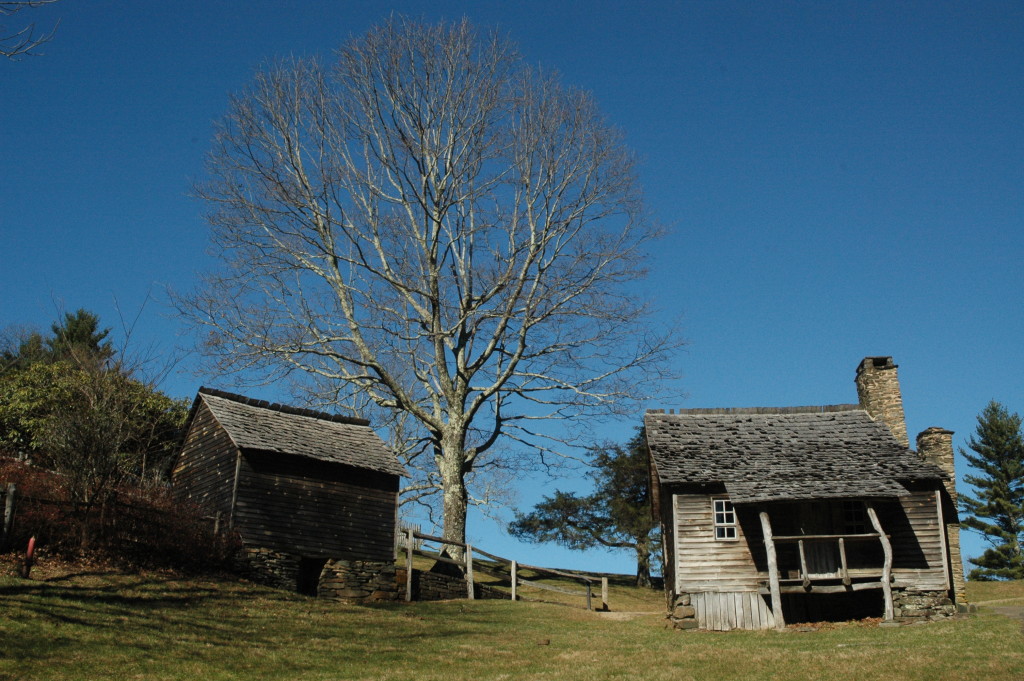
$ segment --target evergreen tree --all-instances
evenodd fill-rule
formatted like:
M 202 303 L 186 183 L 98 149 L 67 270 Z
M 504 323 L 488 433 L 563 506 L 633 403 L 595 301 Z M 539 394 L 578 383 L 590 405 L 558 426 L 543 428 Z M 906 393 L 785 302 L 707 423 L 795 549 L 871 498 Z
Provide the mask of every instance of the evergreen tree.
M 595 484 L 595 493 L 581 498 L 573 493 L 556 491 L 553 497 L 546 497 L 528 514 L 518 513 L 508 529 L 513 536 L 533 542 L 555 542 L 574 550 L 583 550 L 599 546 L 617 549 L 633 550 L 637 556 L 637 586 L 651 586 L 650 570 L 651 560 L 658 550 L 657 522 L 652 518 L 648 465 L 643 429 L 625 445 L 609 444 L 594 450 L 589 477 Z
M 962 522 L 962 527 L 979 532 L 991 545 L 980 557 L 970 558 L 969 562 L 976 566 L 969 574 L 969 579 L 983 581 L 998 579 L 1024 579 L 1024 555 L 1021 548 L 1024 543 L 1024 436 L 1021 431 L 1022 420 L 1018 414 L 1010 412 L 1002 405 L 992 400 L 978 417 L 977 433 L 967 442 L 973 454 L 961 448 L 960 452 L 978 474 L 964 476 L 964 480 L 976 489 L 976 496 L 960 495 L 960 507 L 967 515 Z
M 52 324 L 51 329 L 54 335 L 45 341 L 51 357 L 55 361 L 72 360 L 80 364 L 94 363 L 98 366 L 102 366 L 113 358 L 115 352 L 110 342 L 105 340 L 110 332 L 109 328 L 100 330 L 98 316 L 84 309 L 80 309 L 73 313 L 65 313 L 62 321 Z

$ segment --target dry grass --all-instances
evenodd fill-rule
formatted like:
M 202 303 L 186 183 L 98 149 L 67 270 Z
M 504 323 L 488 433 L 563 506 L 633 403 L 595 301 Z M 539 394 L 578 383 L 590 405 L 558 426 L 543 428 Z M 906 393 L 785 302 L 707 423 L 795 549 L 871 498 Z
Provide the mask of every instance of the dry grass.
M 1024 644 L 1019 623 L 984 611 L 975 617 L 920 626 L 889 628 L 850 624 L 815 632 L 683 632 L 667 629 L 659 615 L 618 622 L 577 608 L 505 601 L 457 601 L 360 607 L 322 601 L 230 581 L 184 579 L 168 574 L 122 574 L 98 571 L 65 574 L 40 568 L 30 581 L 0 576 L 0 679 L 152 679 L 156 680 L 281 679 L 412 679 L 424 681 L 572 679 L 733 680 L 776 678 L 796 681 L 1006 679 L 1024 679 Z

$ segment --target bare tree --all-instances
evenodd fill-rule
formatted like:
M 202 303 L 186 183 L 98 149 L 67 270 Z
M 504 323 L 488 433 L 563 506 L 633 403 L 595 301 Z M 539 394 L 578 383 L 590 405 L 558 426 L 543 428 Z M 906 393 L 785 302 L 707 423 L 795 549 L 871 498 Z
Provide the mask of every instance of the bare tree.
M 13 34 L 7 34 L 0 24 L 0 55 L 12 59 L 22 56 L 33 54 L 32 50 L 51 40 L 56 30 L 56 25 L 47 33 L 37 33 L 35 23 L 30 23 L 26 26 Z M 11 16 L 27 9 L 35 8 L 56 2 L 59 0 L 23 0 L 21 1 L 6 1 L 0 2 L 0 19 Z
M 227 262 L 191 295 L 177 299 L 180 310 L 206 330 L 204 348 L 219 371 L 259 372 L 267 381 L 300 374 L 327 388 L 336 404 L 355 398 L 410 416 L 443 488 L 444 536 L 464 542 L 468 499 L 466 477 L 489 455 L 527 448 L 543 460 L 560 446 L 540 421 L 591 417 L 629 409 L 663 378 L 662 367 L 678 345 L 671 331 L 655 332 L 644 303 L 634 298 L 630 283 L 643 276 L 642 247 L 658 233 L 641 203 L 632 155 L 586 93 L 561 86 L 557 78 L 526 66 L 509 43 L 495 35 L 480 37 L 468 23 L 423 25 L 399 17 L 345 43 L 330 68 L 314 60 L 291 60 L 257 75 L 249 89 L 233 98 L 208 160 L 209 180 L 196 190 L 209 204 L 214 245 Z

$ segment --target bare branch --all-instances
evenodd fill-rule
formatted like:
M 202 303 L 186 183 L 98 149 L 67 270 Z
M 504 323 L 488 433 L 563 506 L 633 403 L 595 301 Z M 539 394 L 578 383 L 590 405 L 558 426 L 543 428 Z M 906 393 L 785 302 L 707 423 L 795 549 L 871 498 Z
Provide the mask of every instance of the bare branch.
M 32 51 L 52 39 L 60 22 L 59 20 L 49 32 L 37 33 L 35 23 L 31 23 L 12 34 L 7 34 L 0 25 L 0 55 L 13 60 L 23 56 L 41 54 Z M 51 4 L 59 0 L 25 0 L 23 1 L 0 2 L 0 18 L 14 15 L 24 10 Z
M 267 70 L 236 98 L 218 130 L 208 162 L 208 179 L 195 190 L 207 202 L 214 243 L 225 263 L 193 294 L 178 298 L 179 310 L 206 334 L 203 349 L 218 372 L 256 372 L 266 380 L 303 376 L 334 404 L 407 415 L 416 447 L 404 455 L 426 473 L 408 491 L 418 504 L 431 484 L 442 487 L 446 536 L 462 540 L 468 503 L 467 477 L 484 464 L 509 455 L 517 442 L 543 461 L 555 439 L 520 427 L 528 420 L 559 420 L 627 412 L 662 387 L 666 364 L 680 344 L 672 329 L 658 329 L 630 285 L 644 276 L 644 248 L 659 232 L 644 209 L 636 182 L 635 162 L 620 133 L 607 124 L 588 93 L 564 87 L 557 78 L 525 66 L 512 46 L 496 36 L 479 36 L 468 23 L 428 25 L 397 18 L 344 45 L 330 68 L 315 60 L 289 60 Z

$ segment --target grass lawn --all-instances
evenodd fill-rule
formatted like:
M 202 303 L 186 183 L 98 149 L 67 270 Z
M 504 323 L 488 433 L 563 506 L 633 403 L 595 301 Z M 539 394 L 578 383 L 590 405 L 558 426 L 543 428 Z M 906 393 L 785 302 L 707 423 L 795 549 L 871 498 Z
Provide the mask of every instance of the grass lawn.
M 74 679 L 292 679 L 527 680 L 536 679 L 806 680 L 1024 679 L 1024 641 L 1020 623 L 988 612 L 966 619 L 895 628 L 850 624 L 813 632 L 681 632 L 665 628 L 661 615 L 644 615 L 625 621 L 567 606 L 501 601 L 457 601 L 358 607 L 317 600 L 237 582 L 153 574 L 120 574 L 101 571 L 66 574 L 37 571 L 31 580 L 0 576 L 0 680 Z M 984 585 L 985 600 L 1021 595 L 1021 584 Z M 634 595 L 634 603 L 650 602 L 658 610 L 663 602 L 659 594 Z

